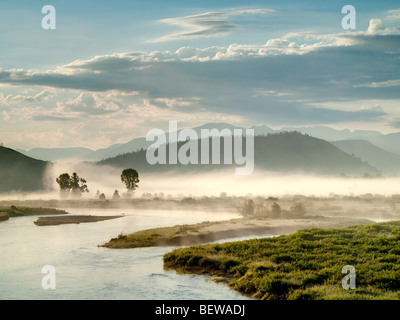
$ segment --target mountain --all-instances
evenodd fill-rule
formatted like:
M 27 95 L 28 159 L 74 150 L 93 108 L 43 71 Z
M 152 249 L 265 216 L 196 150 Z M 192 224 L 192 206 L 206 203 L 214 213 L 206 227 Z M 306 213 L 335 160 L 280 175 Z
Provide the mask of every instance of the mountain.
M 21 149 L 17 149 L 17 151 L 27 156 L 46 161 L 54 161 L 72 159 L 91 161 L 97 161 L 140 150 L 141 149 L 148 149 L 146 148 L 154 143 L 151 141 L 146 141 L 146 137 L 140 137 L 131 140 L 126 143 L 122 143 L 114 144 L 106 148 L 99 149 L 94 151 L 88 148 L 77 147 L 75 148 L 35 148 L 28 151 Z M 243 128 L 224 123 L 208 123 L 201 126 L 193 128 L 200 137 L 201 129 L 215 129 L 219 130 L 228 129 L 232 131 L 234 129 L 241 129 Z M 169 134 L 167 131 L 166 134 L 167 142 L 169 139 Z
M 14 150 L 4 147 L 0 147 L 0 193 L 3 193 L 13 191 L 19 191 L 23 192 L 43 190 L 46 189 L 44 180 L 46 168 L 48 163 L 44 161 L 34 159 L 26 156 Z
M 390 152 L 400 155 L 400 132 L 396 132 L 398 133 L 393 133 L 384 135 L 376 136 L 361 136 L 357 138 L 359 139 L 366 140 L 383 149 Z
M 141 137 L 132 140 L 126 143 L 114 144 L 106 148 L 96 150 L 86 156 L 85 160 L 96 161 L 116 156 L 117 155 L 123 154 L 139 150 L 143 148 L 146 148 L 153 143 L 151 141 L 147 142 L 145 138 Z
M 94 152 L 87 157 L 87 160 L 91 160 L 93 161 L 105 159 L 132 152 L 137 151 L 141 149 L 146 149 L 153 144 L 153 141 L 146 141 L 146 137 L 139 137 L 141 138 L 136 138 L 126 143 L 113 145 L 109 147 L 104 149 L 100 149 Z M 226 129 L 232 131 L 235 129 L 243 129 L 240 127 L 234 126 L 230 124 L 224 123 L 208 123 L 201 126 L 192 128 L 199 137 L 202 129 L 216 129 L 219 131 Z M 168 142 L 170 138 L 169 132 L 164 133 Z M 175 140 L 171 136 L 171 141 Z M 181 130 L 177 130 L 178 134 Z M 172 130 L 173 133 L 177 131 Z
M 361 140 L 345 140 L 343 141 L 332 141 L 329 142 L 339 149 L 347 153 L 359 158 L 363 161 L 367 162 L 378 169 L 383 173 L 391 174 L 396 173 L 400 173 L 400 155 L 385 151 L 385 150 L 376 146 L 369 141 Z
M 276 133 L 295 131 L 328 141 L 353 140 L 363 140 L 368 141 L 385 150 L 400 155 L 400 133 L 396 133 L 384 135 L 378 131 L 368 130 L 356 130 L 352 131 L 348 129 L 339 130 L 324 126 L 298 127 L 286 127 L 279 129 L 273 129 L 265 125 L 256 125 L 249 128 L 254 130 L 255 135 L 266 135 Z M 27 151 L 16 149 L 20 152 L 31 157 L 47 161 L 54 161 L 74 158 L 80 160 L 97 161 L 140 150 L 145 149 L 153 143 L 152 141 L 146 141 L 146 137 L 138 137 L 127 142 L 114 144 L 106 148 L 96 150 L 92 150 L 88 148 L 37 148 Z M 193 128 L 199 136 L 202 129 L 216 129 L 220 131 L 224 129 L 232 130 L 235 129 L 246 129 L 226 123 L 208 123 L 201 126 Z M 169 139 L 169 132 L 166 132 L 167 142 Z
M 309 173 L 328 174 L 353 174 L 362 175 L 366 173 L 372 174 L 376 174 L 380 171 L 370 165 L 340 150 L 330 143 L 326 141 L 296 132 L 286 132 L 288 133 L 271 134 L 264 136 L 254 136 L 254 163 L 255 171 L 262 170 L 285 172 L 295 172 L 301 171 Z M 151 165 L 147 162 L 145 149 L 131 153 L 121 155 L 98 162 L 99 165 L 108 165 L 120 168 L 134 168 L 141 172 L 161 172 L 175 170 L 179 170 L 179 172 L 196 171 L 204 171 L 224 169 L 238 167 L 235 162 L 235 157 L 232 164 L 197 164 L 184 165 L 179 163 L 172 165 L 163 165 L 161 164 Z M 221 138 L 220 158 L 222 163 L 224 162 L 224 148 L 223 139 Z M 201 147 L 202 141 L 198 139 L 198 162 L 201 163 Z M 178 145 L 178 150 L 187 143 L 181 141 Z M 167 155 L 166 159 L 169 159 L 169 145 L 166 145 Z M 211 140 L 209 143 L 209 154 L 211 155 L 212 145 Z M 245 144 L 244 137 L 242 143 Z
M 322 126 L 313 126 L 311 127 L 298 127 L 300 128 L 286 127 L 282 128 L 278 131 L 292 131 L 294 130 L 306 134 L 310 135 L 314 137 L 328 141 L 343 140 L 354 139 L 358 138 L 362 136 L 365 140 L 371 137 L 378 137 L 383 135 L 379 131 L 365 130 L 356 130 L 350 131 L 352 130 L 346 129 L 338 130 L 330 127 Z
M 264 135 L 272 133 L 286 132 L 295 131 L 315 137 L 321 139 L 329 141 L 342 140 L 353 139 L 362 136 L 365 140 L 369 137 L 382 136 L 380 132 L 376 131 L 366 130 L 357 130 L 351 131 L 347 129 L 338 130 L 330 127 L 322 126 L 300 127 L 284 127 L 280 129 L 275 130 L 265 125 L 264 125 L 250 127 L 255 130 L 255 135 Z
M 29 157 L 45 161 L 54 161 L 68 159 L 76 159 L 83 160 L 87 158 L 94 151 L 87 148 L 77 147 L 75 148 L 34 148 L 28 151 L 21 149 L 17 149 L 15 150 Z

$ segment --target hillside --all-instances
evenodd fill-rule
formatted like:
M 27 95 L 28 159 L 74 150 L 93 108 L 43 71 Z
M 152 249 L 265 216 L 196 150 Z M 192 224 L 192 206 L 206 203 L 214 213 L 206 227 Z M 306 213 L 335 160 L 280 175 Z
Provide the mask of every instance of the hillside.
M 383 173 L 400 173 L 400 156 L 394 153 L 388 152 L 383 149 L 376 146 L 369 141 L 359 140 L 345 140 L 343 141 L 335 141 L 331 142 L 334 146 L 347 153 L 354 156 L 359 158 L 363 161 L 367 162 L 378 169 Z
M 295 132 L 272 134 L 265 136 L 256 136 L 254 139 L 254 163 L 255 171 L 260 170 L 267 170 L 284 172 L 303 171 L 310 173 L 329 174 L 356 174 L 361 175 L 365 173 L 374 174 L 378 173 L 378 170 L 370 165 L 340 150 L 331 144 L 323 140 L 315 138 Z M 196 171 L 218 169 L 224 169 L 237 167 L 235 161 L 230 165 L 220 164 L 222 165 L 202 164 L 184 165 L 180 164 L 172 165 L 148 165 L 146 158 L 146 150 L 143 149 L 136 152 L 126 154 L 111 158 L 98 162 L 101 165 L 108 165 L 120 168 L 133 167 L 137 170 L 144 172 L 160 172 L 178 169 L 181 171 Z M 221 164 L 223 161 L 223 141 L 221 141 Z M 178 150 L 185 143 L 181 142 L 178 145 Z M 211 155 L 211 141 L 209 151 Z M 168 158 L 168 144 L 167 146 L 167 160 Z M 200 151 L 201 143 L 198 143 Z M 200 162 L 200 153 L 199 151 L 199 164 Z
M 36 191 L 45 189 L 44 177 L 46 168 L 48 163 L 44 161 L 34 159 L 26 156 L 14 150 L 4 147 L 0 147 L 0 193 L 3 193 L 13 191 Z
M 400 133 L 395 133 L 384 135 L 378 131 L 366 130 L 352 130 L 347 129 L 339 130 L 324 126 L 300 127 L 286 127 L 278 129 L 273 129 L 265 125 L 255 125 L 250 128 L 253 129 L 256 136 L 280 133 L 294 131 L 331 142 L 331 141 L 350 140 L 361 140 L 368 141 L 385 150 L 393 153 L 400 154 L 400 146 L 398 143 Z M 33 158 L 48 161 L 55 161 L 74 158 L 74 159 L 90 161 L 99 161 L 113 157 L 147 148 L 152 142 L 146 141 L 146 137 L 138 137 L 126 142 L 113 144 L 107 147 L 95 150 L 81 147 L 71 148 L 34 148 L 28 151 L 20 149 L 16 151 Z M 206 124 L 193 128 L 199 136 L 201 129 L 215 129 L 219 130 L 226 129 L 232 130 L 236 128 L 245 130 L 246 128 L 234 126 L 227 123 L 206 123 Z M 169 132 L 166 132 L 167 142 L 169 139 Z
M 77 148 L 34 148 L 27 151 L 20 149 L 15 150 L 29 157 L 45 161 L 54 161 L 66 159 L 85 159 L 94 152 L 93 150 L 86 148 L 75 147 Z
M 369 141 L 375 145 L 389 152 L 391 152 L 400 155 L 400 143 L 399 145 L 400 137 L 400 132 L 395 132 L 397 133 L 392 133 L 384 135 L 367 137 L 365 136 L 361 136 L 357 139 L 365 140 Z
M 81 147 L 71 148 L 33 148 L 28 151 L 21 149 L 17 149 L 17 151 L 27 156 L 46 161 L 55 161 L 69 159 L 73 159 L 91 161 L 99 161 L 120 155 L 132 152 L 135 152 L 141 149 L 145 149 L 153 143 L 152 141 L 146 141 L 146 137 L 137 137 L 125 143 L 117 143 L 101 149 L 93 150 Z M 241 129 L 241 127 L 237 127 L 226 123 L 209 123 L 193 128 L 199 136 L 202 129 L 215 129 L 219 130 L 226 129 L 232 130 L 236 128 Z M 166 132 L 166 137 L 169 141 L 169 132 Z

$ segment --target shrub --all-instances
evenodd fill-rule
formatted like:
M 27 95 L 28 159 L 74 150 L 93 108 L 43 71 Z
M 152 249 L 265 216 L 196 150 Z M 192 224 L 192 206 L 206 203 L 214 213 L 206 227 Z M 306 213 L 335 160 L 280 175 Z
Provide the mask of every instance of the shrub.
M 247 200 L 246 200 L 242 208 L 238 210 L 240 211 L 240 213 L 244 216 L 246 216 L 254 214 L 255 209 L 255 205 L 253 200 L 249 199 Z
M 279 217 L 281 214 L 281 208 L 278 203 L 274 202 L 271 207 L 271 216 L 274 218 Z
M 294 214 L 298 216 L 303 216 L 307 213 L 306 208 L 304 204 L 300 202 L 297 202 L 291 206 L 290 211 Z

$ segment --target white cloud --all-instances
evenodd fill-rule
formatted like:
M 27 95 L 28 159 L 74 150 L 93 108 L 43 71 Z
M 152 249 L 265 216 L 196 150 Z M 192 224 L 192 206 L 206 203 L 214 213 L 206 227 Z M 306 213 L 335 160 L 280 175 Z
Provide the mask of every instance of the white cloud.
M 183 98 L 156 98 L 155 101 L 156 102 L 166 105 L 169 108 L 175 108 L 188 107 L 200 100 L 200 98 L 193 98 L 189 99 Z
M 381 106 L 377 104 L 373 106 L 370 106 L 362 105 L 359 110 L 360 111 L 375 112 L 380 113 L 384 113 L 384 112 Z
M 387 11 L 386 19 L 391 21 L 396 20 L 400 20 L 400 9 L 395 9 Z
M 395 79 L 397 80 L 389 80 L 380 82 L 376 82 L 366 83 L 368 84 L 355 85 L 355 87 L 363 87 L 376 88 L 389 87 L 393 87 L 400 86 L 400 79 Z
M 35 95 L 31 96 L 15 95 L 9 95 L 5 96 L 2 94 L 0 94 L 0 106 L 4 105 L 8 106 L 18 104 L 24 102 L 31 102 L 33 103 L 40 102 L 48 100 L 55 95 L 55 90 L 53 89 L 48 88 L 41 91 Z
M 57 112 L 76 112 L 83 113 L 89 115 L 97 115 L 113 113 L 118 111 L 123 108 L 116 90 L 112 91 L 108 91 L 100 93 L 86 92 L 82 92 L 75 98 L 69 100 L 65 102 L 57 102 Z
M 193 39 L 203 37 L 218 37 L 230 34 L 238 25 L 228 20 L 233 16 L 269 14 L 275 12 L 275 10 L 269 9 L 248 9 L 246 10 L 239 10 L 227 12 L 208 12 L 195 15 L 164 19 L 161 22 L 183 28 L 186 31 L 171 34 L 148 41 L 151 42 L 158 42 L 171 41 L 185 39 Z
M 291 33 L 278 38 L 266 39 L 264 44 L 234 44 L 224 47 L 216 46 L 201 48 L 184 46 L 174 52 L 164 51 L 116 53 L 73 62 L 50 70 L 0 70 L 0 81 L 11 88 L 0 93 L 1 115 L 1 126 L 17 123 L 29 132 L 40 121 L 49 125 L 48 131 L 64 127 L 62 134 L 68 135 L 72 124 L 83 123 L 82 127 L 76 127 L 76 145 L 95 146 L 100 148 L 125 137 L 132 138 L 145 128 L 161 127 L 168 119 L 175 119 L 187 127 L 213 121 L 220 121 L 234 123 L 258 121 L 274 125 L 285 123 L 341 123 L 345 121 L 380 121 L 385 112 L 373 107 L 358 108 L 362 105 L 371 106 L 368 100 L 373 99 L 388 112 L 388 107 L 382 100 L 399 98 L 393 90 L 356 90 L 361 87 L 396 87 L 400 85 L 397 75 L 398 61 L 392 51 L 398 48 L 398 37 L 386 36 L 396 34 L 396 29 L 385 27 L 381 21 L 372 19 L 368 30 L 330 34 L 316 34 L 311 32 Z M 37 108 L 31 101 L 42 101 L 43 107 Z M 398 115 L 398 108 L 390 107 L 390 111 Z M 361 104 L 353 102 L 362 98 L 367 100 Z M 339 99 L 329 106 L 322 103 Z M 344 99 L 349 101 L 349 105 L 343 106 Z M 360 60 L 359 67 L 353 63 Z M 27 88 L 34 88 L 30 91 L 23 92 Z M 18 106 L 7 107 L 6 103 Z M 22 108 L 15 104 L 18 100 Z M 71 141 L 64 137 L 61 141 Z
M 248 9 L 233 11 L 225 14 L 229 16 L 241 15 L 245 15 L 250 14 L 248 15 L 265 14 L 269 14 L 277 12 L 275 11 L 277 10 L 269 9 L 263 9 L 260 8 L 256 9 Z
M 10 120 L 10 114 L 5 111 L 2 112 L 3 116 L 3 120 L 6 121 Z
M 383 23 L 382 20 L 378 19 L 371 19 L 369 25 L 367 32 L 368 35 L 384 35 L 393 34 L 393 31 L 396 29 L 391 28 L 393 29 L 386 28 Z

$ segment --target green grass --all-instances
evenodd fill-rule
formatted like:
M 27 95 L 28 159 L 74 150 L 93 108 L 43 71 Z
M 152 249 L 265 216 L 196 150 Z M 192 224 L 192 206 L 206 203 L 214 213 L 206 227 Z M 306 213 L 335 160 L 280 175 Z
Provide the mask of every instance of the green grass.
M 164 255 L 164 266 L 175 269 L 223 276 L 229 279 L 229 286 L 243 293 L 259 299 L 275 300 L 310 299 L 357 299 L 400 299 L 400 221 L 332 229 L 303 229 L 292 234 L 271 238 L 250 240 L 220 244 L 213 244 L 180 248 Z M 357 288 L 353 290 L 344 290 L 340 284 L 344 276 L 341 272 L 344 265 L 351 265 L 355 267 Z
M 130 248 L 147 247 L 161 245 L 173 245 L 179 242 L 180 237 L 188 235 L 190 233 L 197 233 L 199 229 L 204 225 L 207 225 L 207 222 L 203 222 L 195 225 L 178 225 L 170 227 L 165 227 L 142 230 L 131 234 L 126 235 L 121 233 L 121 234 L 102 245 L 103 247 L 114 248 Z
M 9 217 L 19 217 L 23 216 L 42 215 L 52 215 L 63 214 L 67 214 L 67 212 L 63 210 L 56 209 L 50 208 L 43 208 L 21 207 L 17 207 L 13 205 L 9 207 L 0 207 L 0 212 Z

